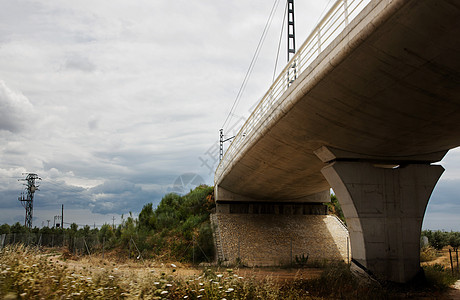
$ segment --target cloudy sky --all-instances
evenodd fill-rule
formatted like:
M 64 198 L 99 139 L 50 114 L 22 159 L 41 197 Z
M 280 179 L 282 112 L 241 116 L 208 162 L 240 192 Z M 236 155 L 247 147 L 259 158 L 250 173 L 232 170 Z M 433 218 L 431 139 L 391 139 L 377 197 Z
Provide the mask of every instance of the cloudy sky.
M 40 189 L 36 194 L 34 206 L 34 226 L 40 226 L 60 213 L 61 204 L 65 205 L 65 221 L 86 224 L 120 222 L 120 215 L 131 211 L 136 215 L 147 202 L 157 203 L 165 193 L 179 189 L 187 189 L 200 181 L 212 185 L 217 150 L 218 132 L 239 90 L 273 5 L 273 1 L 171 0 L 105 1 L 100 0 L 58 1 L 0 0 L 0 223 L 24 222 L 24 210 L 17 199 L 23 187 L 19 180 L 25 172 L 35 172 L 42 178 Z M 434 229 L 459 230 L 460 152 L 453 150 L 442 163 L 446 170 L 433 195 L 427 212 L 424 227 Z M 237 129 L 248 115 L 251 108 L 270 85 L 274 72 L 285 2 L 281 0 L 257 63 L 228 131 Z M 296 23 L 297 45 L 301 44 L 332 1 L 328 0 L 296 1 Z M 286 61 L 286 46 L 283 42 L 277 70 L 283 68 Z

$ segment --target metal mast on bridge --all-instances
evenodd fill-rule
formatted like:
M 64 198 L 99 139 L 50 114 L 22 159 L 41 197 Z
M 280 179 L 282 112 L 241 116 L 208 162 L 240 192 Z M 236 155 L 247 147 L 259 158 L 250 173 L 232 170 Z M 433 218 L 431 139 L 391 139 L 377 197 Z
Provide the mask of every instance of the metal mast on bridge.
M 295 43 L 295 33 L 294 10 L 294 0 L 287 0 L 287 54 L 287 58 L 288 64 L 291 59 L 295 54 L 296 50 Z M 297 70 L 296 61 L 293 61 L 289 68 L 287 73 L 288 85 L 290 85 L 297 77 Z
M 295 53 L 296 52 L 295 41 L 295 34 L 294 13 L 294 0 L 287 0 L 287 20 L 288 24 L 287 29 L 288 41 L 287 46 L 288 50 L 287 55 L 287 61 L 289 62 L 292 57 Z
M 21 194 L 21 195 L 18 199 L 26 210 L 25 221 L 25 227 L 32 228 L 33 206 L 33 200 L 35 191 L 39 190 L 37 185 L 35 181 L 40 179 L 37 174 L 31 173 L 24 173 L 23 175 L 27 174 L 26 179 L 20 179 L 18 180 L 27 182 L 23 184 L 26 185 L 25 190 Z

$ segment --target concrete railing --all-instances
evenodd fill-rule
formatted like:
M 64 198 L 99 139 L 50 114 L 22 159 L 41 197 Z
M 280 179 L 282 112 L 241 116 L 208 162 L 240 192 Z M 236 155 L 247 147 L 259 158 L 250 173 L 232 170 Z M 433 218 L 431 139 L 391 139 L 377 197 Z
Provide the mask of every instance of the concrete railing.
M 216 170 L 215 179 L 216 183 L 224 171 L 233 160 L 241 147 L 248 138 L 251 138 L 251 134 L 259 124 L 265 118 L 267 113 L 274 104 L 281 98 L 284 93 L 295 80 L 345 28 L 363 9 L 371 0 L 338 0 L 330 9 L 314 29 L 268 90 L 233 140 Z

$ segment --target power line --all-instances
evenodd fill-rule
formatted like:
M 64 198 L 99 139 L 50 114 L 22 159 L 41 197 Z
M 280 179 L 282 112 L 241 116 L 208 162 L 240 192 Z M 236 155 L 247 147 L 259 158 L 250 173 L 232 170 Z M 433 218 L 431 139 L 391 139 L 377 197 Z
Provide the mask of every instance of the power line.
M 273 5 L 269 16 L 260 39 L 248 69 L 236 97 L 228 114 L 224 122 L 220 128 L 226 128 L 227 121 L 231 120 L 231 117 L 233 112 L 241 98 L 248 81 L 261 50 L 263 44 L 267 34 L 268 29 L 270 26 L 273 19 L 274 13 L 279 3 L 279 0 L 275 0 Z
M 280 52 L 282 39 L 283 35 L 285 21 L 287 13 L 288 5 L 288 3 L 286 3 L 286 6 L 283 18 L 280 35 L 277 52 L 274 69 L 272 81 L 272 83 L 274 82 L 276 74 L 277 66 Z

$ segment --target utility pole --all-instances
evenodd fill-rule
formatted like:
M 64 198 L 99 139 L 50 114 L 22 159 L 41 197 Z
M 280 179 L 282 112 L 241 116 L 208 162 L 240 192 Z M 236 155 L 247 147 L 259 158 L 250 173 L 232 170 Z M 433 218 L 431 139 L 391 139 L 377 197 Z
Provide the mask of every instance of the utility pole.
M 19 179 L 19 181 L 26 181 L 26 186 L 25 190 L 21 194 L 21 195 L 18 199 L 26 210 L 25 219 L 25 227 L 30 229 L 32 228 L 33 208 L 33 200 L 35 191 L 37 191 L 39 186 L 36 182 L 36 180 L 41 180 L 37 174 L 31 173 L 23 173 L 23 175 L 27 174 L 26 179 Z
M 231 140 L 234 138 L 235 138 L 235 136 L 229 137 L 231 138 L 224 139 L 224 136 L 223 129 L 221 129 L 219 130 L 220 134 L 220 146 L 219 161 L 221 161 L 223 157 L 224 154 L 223 147 L 224 142 Z
M 63 220 L 64 220 L 63 216 L 64 212 L 64 206 L 62 203 L 61 214 L 61 228 L 63 229 L 64 224 Z

